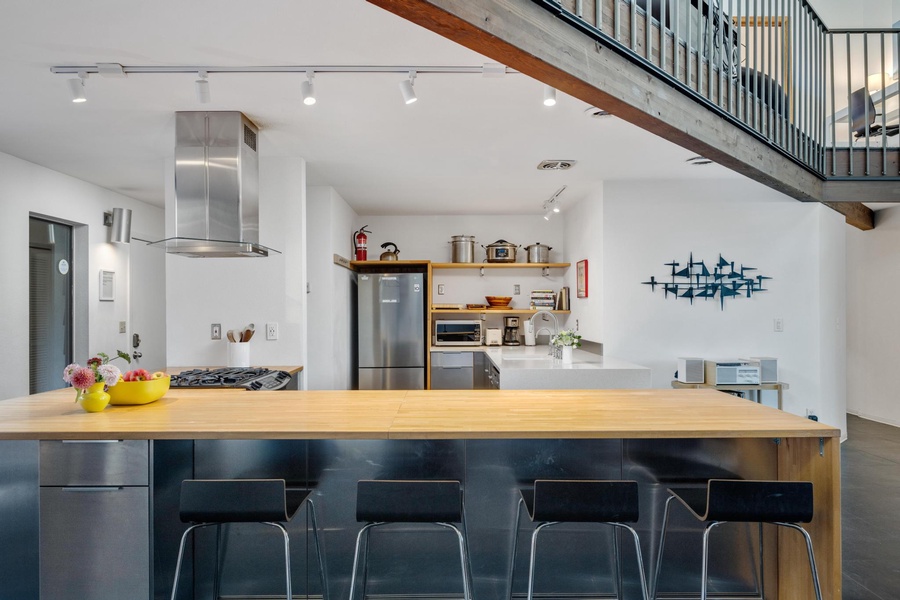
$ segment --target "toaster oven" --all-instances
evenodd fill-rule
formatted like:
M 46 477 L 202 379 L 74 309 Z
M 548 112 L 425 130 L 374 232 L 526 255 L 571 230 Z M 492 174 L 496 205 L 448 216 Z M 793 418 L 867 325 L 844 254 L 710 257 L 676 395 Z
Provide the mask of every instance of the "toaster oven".
M 434 332 L 434 345 L 438 346 L 445 345 L 477 346 L 482 344 L 482 323 L 478 320 L 436 320 Z

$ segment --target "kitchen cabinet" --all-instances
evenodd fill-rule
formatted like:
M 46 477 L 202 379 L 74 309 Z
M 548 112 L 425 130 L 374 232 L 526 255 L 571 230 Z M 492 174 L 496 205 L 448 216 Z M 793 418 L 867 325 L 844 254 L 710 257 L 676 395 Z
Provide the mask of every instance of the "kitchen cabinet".
M 431 352 L 431 389 L 475 389 L 475 383 L 473 378 L 476 374 L 474 367 L 474 353 L 481 357 L 479 362 L 483 361 L 483 354 L 471 352 Z M 480 372 L 478 375 L 480 385 Z
M 57 600 L 118 599 L 125 593 L 132 598 L 149 598 L 151 577 L 150 544 L 149 441 L 143 440 L 68 440 L 40 442 L 40 542 L 40 581 L 41 597 Z

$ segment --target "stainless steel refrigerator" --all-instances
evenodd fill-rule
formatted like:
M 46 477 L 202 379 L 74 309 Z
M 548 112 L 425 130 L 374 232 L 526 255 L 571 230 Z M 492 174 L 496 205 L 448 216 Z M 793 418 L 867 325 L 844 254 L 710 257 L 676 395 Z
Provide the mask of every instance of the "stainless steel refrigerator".
M 359 389 L 365 390 L 380 389 L 425 389 L 426 336 L 425 331 L 425 296 L 424 273 L 363 273 L 358 276 L 358 324 L 358 375 Z

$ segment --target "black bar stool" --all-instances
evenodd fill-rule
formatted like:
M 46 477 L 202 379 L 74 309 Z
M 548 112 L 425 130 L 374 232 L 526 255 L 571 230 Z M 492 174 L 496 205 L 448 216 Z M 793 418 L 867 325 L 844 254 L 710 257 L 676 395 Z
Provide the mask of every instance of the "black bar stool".
M 523 505 L 532 521 L 539 523 L 532 534 L 529 565 L 528 600 L 533 600 L 534 576 L 537 539 L 540 531 L 553 525 L 576 522 L 604 524 L 629 531 L 633 535 L 643 598 L 649 599 L 638 533 L 630 526 L 624 523 L 637 523 L 639 516 L 638 484 L 634 481 L 596 480 L 535 480 L 533 487 L 520 489 L 520 498 L 517 509 L 508 582 L 509 598 L 512 599 L 512 585 L 516 558 L 519 526 Z M 614 540 L 617 574 L 620 569 L 620 556 L 617 537 Z M 621 593 L 621 583 L 617 582 L 617 598 Z
M 320 549 L 315 509 L 308 489 L 287 488 L 284 479 L 233 479 L 229 480 L 186 480 L 182 482 L 180 502 L 180 517 L 182 522 L 191 523 L 182 536 L 176 566 L 171 599 L 175 600 L 186 541 L 189 533 L 196 529 L 216 525 L 217 537 L 221 542 L 221 524 L 251 522 L 266 524 L 281 530 L 284 541 L 287 598 L 291 598 L 290 542 L 288 534 L 282 523 L 289 522 L 304 503 L 308 506 L 319 567 L 324 599 L 328 598 L 327 582 L 323 556 Z M 219 577 L 219 561 L 217 557 L 216 564 L 215 597 L 218 598 Z
M 802 534 L 807 546 L 808 558 L 817 600 L 822 599 L 811 539 L 807 531 L 796 523 L 809 523 L 813 517 L 813 485 L 809 482 L 740 480 L 711 479 L 705 488 L 668 488 L 670 495 L 666 502 L 657 563 L 651 590 L 655 600 L 671 502 L 676 499 L 686 507 L 696 519 L 706 523 L 703 538 L 703 552 L 701 578 L 701 600 L 707 600 L 707 588 L 709 535 L 713 528 L 727 522 L 759 523 L 760 537 L 760 553 L 762 553 L 762 522 L 797 530 Z
M 453 530 L 457 535 L 461 563 L 464 595 L 465 600 L 471 600 L 471 589 L 464 519 L 464 511 L 460 481 L 422 480 L 363 480 L 358 482 L 357 495 L 357 521 L 366 523 L 358 533 L 354 557 L 349 599 L 354 600 L 362 541 L 366 541 L 366 551 L 363 563 L 362 600 L 365 600 L 366 584 L 366 566 L 368 555 L 368 533 L 372 528 L 393 523 L 430 523 Z M 462 530 L 452 524 L 461 523 Z

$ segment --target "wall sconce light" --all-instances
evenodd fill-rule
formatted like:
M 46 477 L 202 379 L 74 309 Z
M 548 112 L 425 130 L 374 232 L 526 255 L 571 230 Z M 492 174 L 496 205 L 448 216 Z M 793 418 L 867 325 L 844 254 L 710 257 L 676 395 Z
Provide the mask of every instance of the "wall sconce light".
M 123 243 L 128 244 L 131 240 L 131 223 L 132 213 L 131 209 L 115 208 L 110 212 L 104 212 L 104 225 L 110 228 L 110 242 L 115 243 Z

